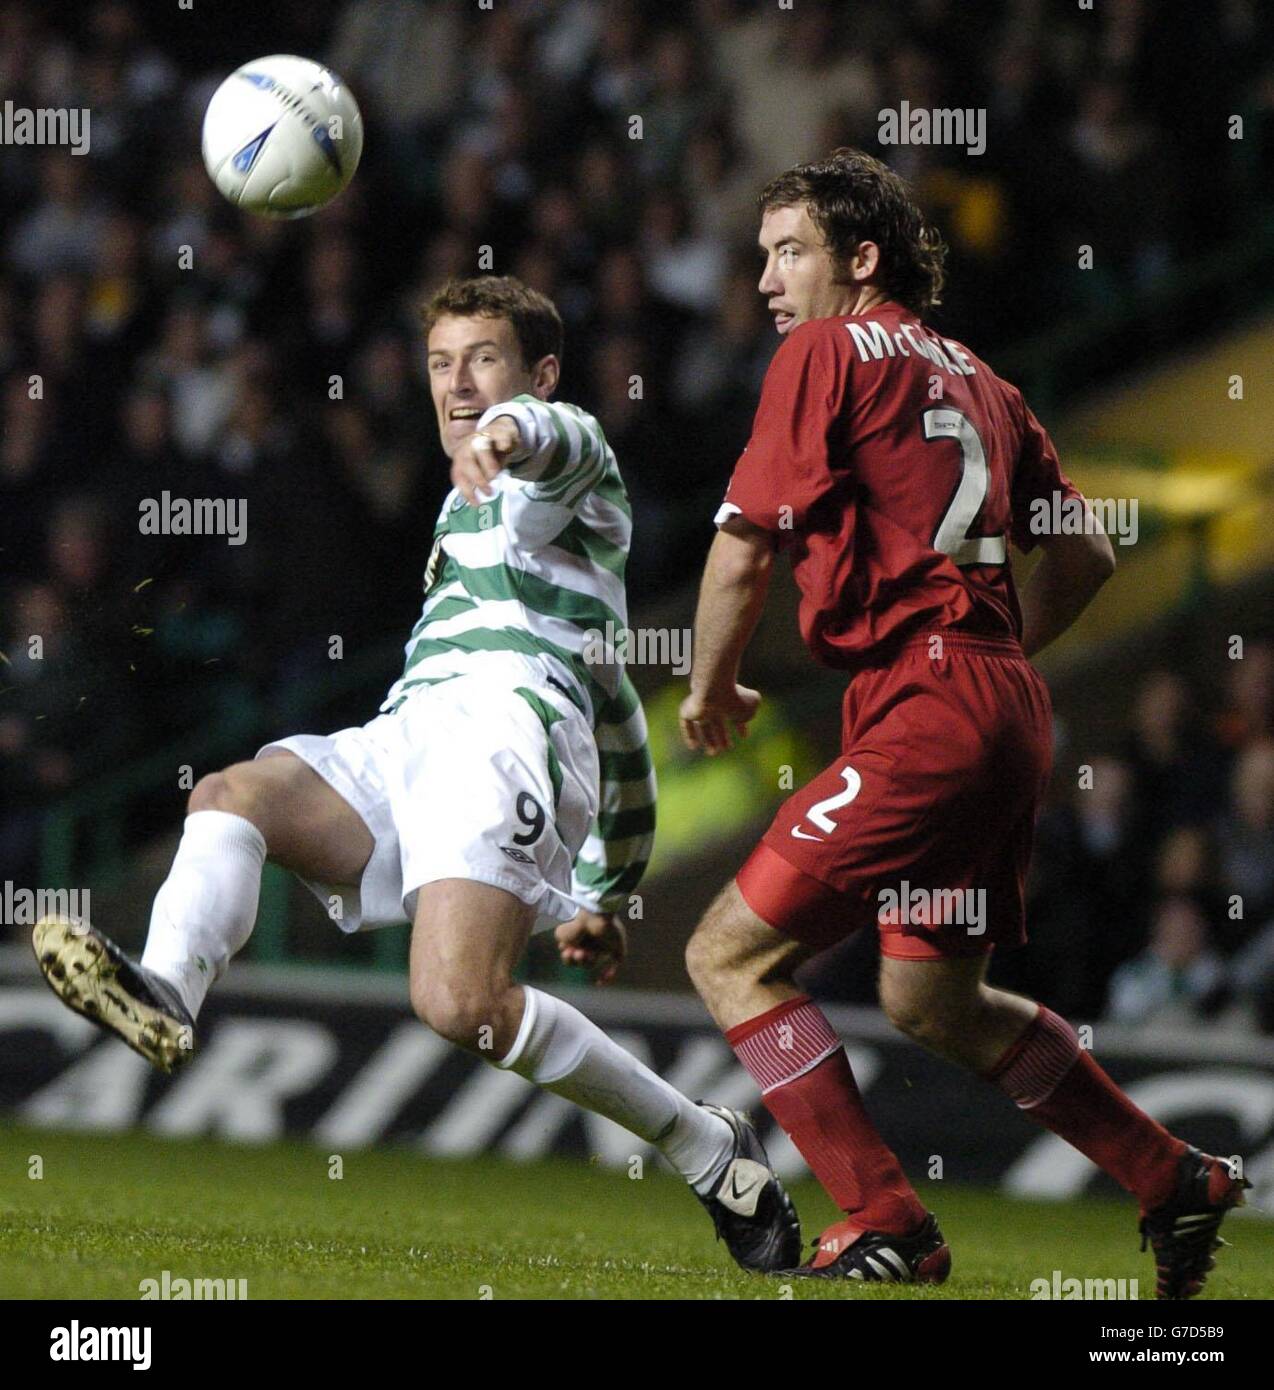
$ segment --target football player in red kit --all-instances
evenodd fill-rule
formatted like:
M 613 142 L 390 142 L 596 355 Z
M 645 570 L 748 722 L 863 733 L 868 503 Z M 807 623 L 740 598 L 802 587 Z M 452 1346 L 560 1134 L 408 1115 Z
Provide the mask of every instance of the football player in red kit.
M 1080 1044 L 1071 1025 L 1045 1006 L 986 984 L 991 949 L 1025 941 L 1023 895 L 1035 814 L 1051 768 L 1051 705 L 1046 687 L 1027 659 L 1068 628 L 1114 570 L 1113 550 L 1021 395 L 966 348 L 924 327 L 921 316 L 939 300 L 944 249 L 894 172 L 868 155 L 845 149 L 779 176 L 761 194 L 761 283 L 783 339 L 767 372 L 751 437 L 729 483 L 699 597 L 689 695 L 680 710 L 687 745 L 719 754 L 754 716 L 761 696 L 738 683 L 739 664 L 762 609 L 776 551 L 787 550 L 801 595 L 800 633 L 818 661 L 848 672 L 840 756 L 783 805 L 760 844 L 708 911 L 688 944 L 687 963 L 696 987 L 776 1118 L 846 1217 L 823 1234 L 803 1275 L 941 1282 L 951 1261 L 942 1233 L 869 1119 L 839 1039 L 792 974 L 811 955 L 863 927 L 881 932 L 881 1007 L 903 1033 L 1001 1088 L 1030 1118 L 1071 1143 L 1139 1199 L 1143 1237 L 1155 1250 L 1159 1297 L 1192 1297 L 1212 1267 L 1221 1219 L 1248 1184 L 1224 1163 L 1186 1145 L 1133 1104 Z M 1008 565 L 1008 544 L 1043 554 L 1018 595 Z M 1037 535 L 1033 520 L 1081 507 L 1090 524 Z

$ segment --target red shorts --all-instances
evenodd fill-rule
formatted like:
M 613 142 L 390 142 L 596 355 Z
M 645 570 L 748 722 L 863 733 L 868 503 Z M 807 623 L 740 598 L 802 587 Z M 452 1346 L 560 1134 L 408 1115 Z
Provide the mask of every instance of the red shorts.
M 866 925 L 880 929 L 882 954 L 905 960 L 986 954 L 993 946 L 1025 943 L 1024 893 L 1036 813 L 1051 770 L 1051 704 L 1046 686 L 1014 640 L 944 632 L 915 638 L 887 663 L 856 673 L 844 696 L 841 756 L 786 802 L 736 879 L 748 906 L 775 929 L 820 950 Z

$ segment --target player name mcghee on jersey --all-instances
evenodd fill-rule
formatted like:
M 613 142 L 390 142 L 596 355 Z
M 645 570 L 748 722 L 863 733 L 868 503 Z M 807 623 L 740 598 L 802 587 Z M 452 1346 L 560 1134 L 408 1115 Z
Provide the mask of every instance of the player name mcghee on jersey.
M 406 645 L 406 666 L 381 709 L 392 709 L 410 687 L 461 673 L 472 653 L 507 650 L 548 658 L 558 677 L 593 724 L 599 707 L 619 692 L 624 664 L 602 638 L 626 628 L 625 568 L 631 536 L 631 511 L 614 455 L 595 418 L 571 404 L 546 402 L 525 394 L 486 410 L 477 428 L 504 414 L 517 420 L 523 442 L 488 489 L 489 499 L 471 507 L 455 488 L 443 502 L 425 575 L 425 600 L 422 613 Z

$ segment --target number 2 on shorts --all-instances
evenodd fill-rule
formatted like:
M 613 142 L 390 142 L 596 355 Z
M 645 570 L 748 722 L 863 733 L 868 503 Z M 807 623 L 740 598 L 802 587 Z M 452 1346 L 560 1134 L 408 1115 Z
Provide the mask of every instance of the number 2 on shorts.
M 826 833 L 830 833 L 837 828 L 829 812 L 847 805 L 855 799 L 861 789 L 861 777 L 855 769 L 847 765 L 840 773 L 847 786 L 844 790 L 813 805 L 805 814 L 804 817 Z M 794 827 L 792 833 L 794 837 L 803 839 L 816 838 L 800 831 L 799 827 Z

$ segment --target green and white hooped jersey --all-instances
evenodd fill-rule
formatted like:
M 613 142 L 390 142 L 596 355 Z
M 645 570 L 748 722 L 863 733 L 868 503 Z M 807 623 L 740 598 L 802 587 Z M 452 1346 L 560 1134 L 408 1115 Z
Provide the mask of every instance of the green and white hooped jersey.
M 589 719 L 597 740 L 601 781 L 598 819 L 575 863 L 576 901 L 602 910 L 618 909 L 644 873 L 654 838 L 655 786 L 641 703 L 610 642 L 628 625 L 624 573 L 631 536 L 631 511 L 616 461 L 596 419 L 575 406 L 522 395 L 484 411 L 478 428 L 503 414 L 517 419 L 523 444 L 488 488 L 489 499 L 471 507 L 455 488 L 443 502 L 425 575 L 425 603 L 407 644 L 405 669 L 380 708 L 392 711 L 414 686 L 439 682 L 469 669 L 475 652 L 511 651 L 544 658 L 555 671 L 562 690 Z

